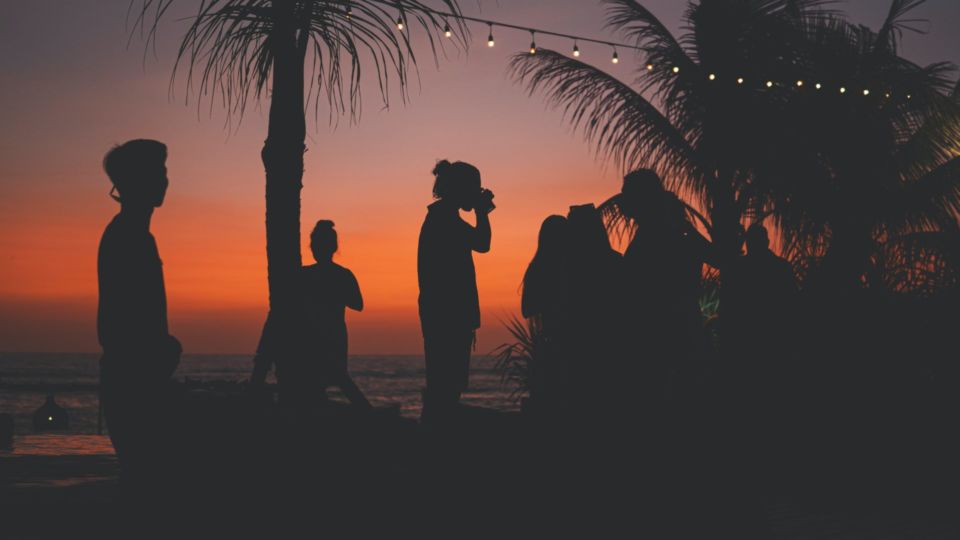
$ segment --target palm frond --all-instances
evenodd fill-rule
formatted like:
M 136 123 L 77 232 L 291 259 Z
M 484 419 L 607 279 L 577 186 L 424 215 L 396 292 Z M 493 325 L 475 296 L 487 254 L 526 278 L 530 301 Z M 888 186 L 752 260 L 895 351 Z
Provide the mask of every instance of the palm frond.
M 396 79 L 402 101 L 406 101 L 411 74 L 417 74 L 418 60 L 409 35 L 418 28 L 425 32 L 433 58 L 437 61 L 442 42 L 435 38 L 448 22 L 454 29 L 456 47 L 468 47 L 469 31 L 463 20 L 456 0 L 442 0 L 446 9 L 455 16 L 445 20 L 429 6 L 417 0 L 289 0 L 290 14 L 297 31 L 297 46 L 302 56 L 311 55 L 310 94 L 316 116 L 321 98 L 325 99 L 332 119 L 348 113 L 353 121 L 358 119 L 362 111 L 361 80 L 366 57 L 377 80 L 383 107 L 390 106 L 391 82 Z M 275 0 L 201 0 L 179 47 L 170 85 L 171 93 L 176 86 L 178 74 L 184 74 L 187 96 L 199 95 L 198 104 L 207 100 L 211 108 L 221 104 L 231 115 L 241 117 L 249 104 L 267 94 L 274 57 L 274 32 L 279 23 Z M 131 6 L 138 3 L 131 36 L 138 33 L 145 38 L 148 48 L 154 46 L 159 22 L 170 9 L 175 0 L 132 0 Z M 407 28 L 399 33 L 394 26 L 398 16 L 404 20 Z
M 503 323 L 515 341 L 511 343 L 502 344 L 491 353 L 494 359 L 494 369 L 501 375 L 501 385 L 506 386 L 512 386 L 511 398 L 518 401 L 526 395 L 531 395 L 533 388 L 532 380 L 537 369 L 538 363 L 545 360 L 542 327 L 538 317 L 522 320 L 513 315 L 509 320 Z
M 589 141 L 595 144 L 599 155 L 611 159 L 624 170 L 645 167 L 655 170 L 663 177 L 678 184 L 672 187 L 698 192 L 702 191 L 702 186 L 694 185 L 692 179 L 699 178 L 695 153 L 684 137 L 656 107 L 627 85 L 593 66 L 567 57 L 557 52 L 544 49 L 535 55 L 516 54 L 510 62 L 510 73 L 517 82 L 525 85 L 531 95 L 541 90 L 553 105 L 561 109 L 575 130 L 581 129 Z

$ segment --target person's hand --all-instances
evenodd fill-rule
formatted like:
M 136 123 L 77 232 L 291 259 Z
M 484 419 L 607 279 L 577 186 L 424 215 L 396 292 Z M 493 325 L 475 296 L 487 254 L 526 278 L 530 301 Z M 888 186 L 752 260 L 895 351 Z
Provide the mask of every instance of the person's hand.
M 479 214 L 487 214 L 495 209 L 495 205 L 493 202 L 494 195 L 492 191 L 488 189 L 482 189 L 475 207 L 475 211 Z

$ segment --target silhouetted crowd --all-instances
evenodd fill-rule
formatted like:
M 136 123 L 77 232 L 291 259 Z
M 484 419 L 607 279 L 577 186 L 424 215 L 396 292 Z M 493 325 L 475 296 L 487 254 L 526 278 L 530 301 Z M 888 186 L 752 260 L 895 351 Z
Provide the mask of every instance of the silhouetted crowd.
M 729 352 L 726 372 L 731 387 L 746 400 L 764 385 L 749 383 L 750 377 L 760 377 L 782 341 L 795 288 L 791 265 L 771 252 L 765 228 L 756 223 L 745 232 L 746 254 L 724 261 L 690 218 L 697 214 L 663 186 L 661 179 L 649 169 L 627 174 L 620 193 L 600 205 L 571 206 L 568 216 L 551 215 L 543 221 L 535 254 L 523 278 L 522 314 L 536 323 L 535 357 L 531 366 L 526 410 L 540 418 L 611 418 L 653 416 L 684 401 L 710 369 L 711 334 L 700 307 L 705 263 L 723 269 L 724 350 Z M 165 443 L 159 439 L 167 399 L 164 389 L 179 363 L 181 345 L 168 331 L 162 264 L 149 226 L 154 209 L 162 205 L 167 186 L 165 145 L 153 140 L 134 140 L 110 150 L 103 163 L 122 208 L 106 229 L 100 246 L 98 331 L 102 348 L 101 394 L 110 434 L 126 474 L 136 476 L 139 456 L 153 454 Z M 443 160 L 434 169 L 433 197 L 420 232 L 418 251 L 419 308 L 424 344 L 426 381 L 421 421 L 429 426 L 456 424 L 480 321 L 480 308 L 473 254 L 490 251 L 493 192 L 483 188 L 479 170 L 471 164 Z M 359 282 L 350 270 L 332 261 L 340 243 L 332 220 L 319 220 L 309 238 L 315 264 L 303 267 L 295 277 L 300 301 L 285 314 L 269 313 L 258 348 L 252 382 L 260 388 L 271 366 L 276 366 L 282 404 L 305 412 L 326 403 L 325 388 L 337 385 L 358 410 L 373 408 L 348 373 L 346 309 L 364 309 Z M 608 226 L 621 226 L 631 237 L 623 255 L 612 248 Z M 476 213 L 473 226 L 460 216 L 461 210 Z

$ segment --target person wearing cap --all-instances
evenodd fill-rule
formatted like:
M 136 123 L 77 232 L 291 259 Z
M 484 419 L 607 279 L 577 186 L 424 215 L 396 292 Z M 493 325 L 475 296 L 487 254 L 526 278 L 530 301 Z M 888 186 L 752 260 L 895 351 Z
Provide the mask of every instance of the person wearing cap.
M 120 461 L 122 481 L 137 483 L 144 473 L 158 473 L 157 462 L 150 460 L 158 450 L 166 414 L 164 401 L 166 386 L 177 366 L 182 349 L 178 340 L 168 330 L 166 297 L 161 260 L 150 226 L 154 210 L 163 204 L 168 185 L 166 164 L 167 150 L 165 144 L 152 140 L 139 139 L 129 141 L 110 150 L 104 158 L 103 167 L 113 186 L 110 196 L 120 203 L 120 211 L 106 227 L 99 246 L 98 265 L 99 298 L 97 326 L 99 342 L 103 351 L 101 359 L 101 396 L 110 437 Z

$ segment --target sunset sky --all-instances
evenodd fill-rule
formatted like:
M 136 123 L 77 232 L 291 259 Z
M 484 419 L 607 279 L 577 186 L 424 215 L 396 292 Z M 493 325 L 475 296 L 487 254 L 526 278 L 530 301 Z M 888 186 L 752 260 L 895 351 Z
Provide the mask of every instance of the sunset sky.
M 97 291 L 96 252 L 101 232 L 117 210 L 101 167 L 103 154 L 112 146 L 132 138 L 155 138 L 168 144 L 170 189 L 165 205 L 155 214 L 153 228 L 164 263 L 172 332 L 180 337 L 188 352 L 251 353 L 256 344 L 267 306 L 262 163 L 259 154 L 266 131 L 266 107 L 249 109 L 241 124 L 228 129 L 221 109 L 197 108 L 196 96 L 188 96 L 181 78 L 169 94 L 172 63 L 192 2 L 186 0 L 162 22 L 157 53 L 144 59 L 144 43 L 135 38 L 128 49 L 127 0 L 3 2 L 0 18 L 0 208 L 0 351 L 97 351 L 95 320 Z M 486 27 L 473 25 L 473 46 L 467 55 L 454 53 L 436 68 L 421 46 L 420 87 L 414 83 L 406 106 L 394 94 L 389 111 L 382 109 L 373 81 L 367 77 L 363 115 L 357 126 L 344 117 L 335 129 L 328 124 L 326 109 L 309 122 L 302 213 L 304 240 L 317 219 L 334 219 L 340 234 L 339 262 L 355 271 L 368 309 L 349 318 L 352 354 L 422 352 L 417 316 L 416 243 L 432 183 L 431 169 L 437 159 L 464 160 L 479 166 L 486 186 L 496 191 L 492 252 L 475 256 L 484 321 L 478 352 L 487 352 L 508 339 L 499 321 L 519 311 L 519 287 L 523 271 L 533 253 L 539 224 L 549 213 L 565 213 L 568 205 L 601 201 L 619 189 L 619 171 L 596 160 L 591 147 L 537 96 L 530 97 L 506 76 L 507 57 L 529 46 L 530 35 L 520 31 L 496 30 L 496 48 L 485 47 Z M 466 14 L 575 34 L 612 39 L 603 27 L 604 9 L 593 0 L 493 0 L 461 2 Z M 960 60 L 960 12 L 955 0 L 932 0 L 917 13 L 930 20 L 928 36 L 906 34 L 905 55 L 919 63 Z M 632 54 L 620 50 L 621 64 L 610 65 L 610 48 L 580 42 L 582 58 L 631 81 L 637 65 Z M 854 20 L 876 27 L 884 17 L 889 1 L 855 0 L 841 4 Z M 642 2 L 678 31 L 685 1 L 648 0 Z M 572 42 L 538 35 L 540 46 L 569 51 Z

